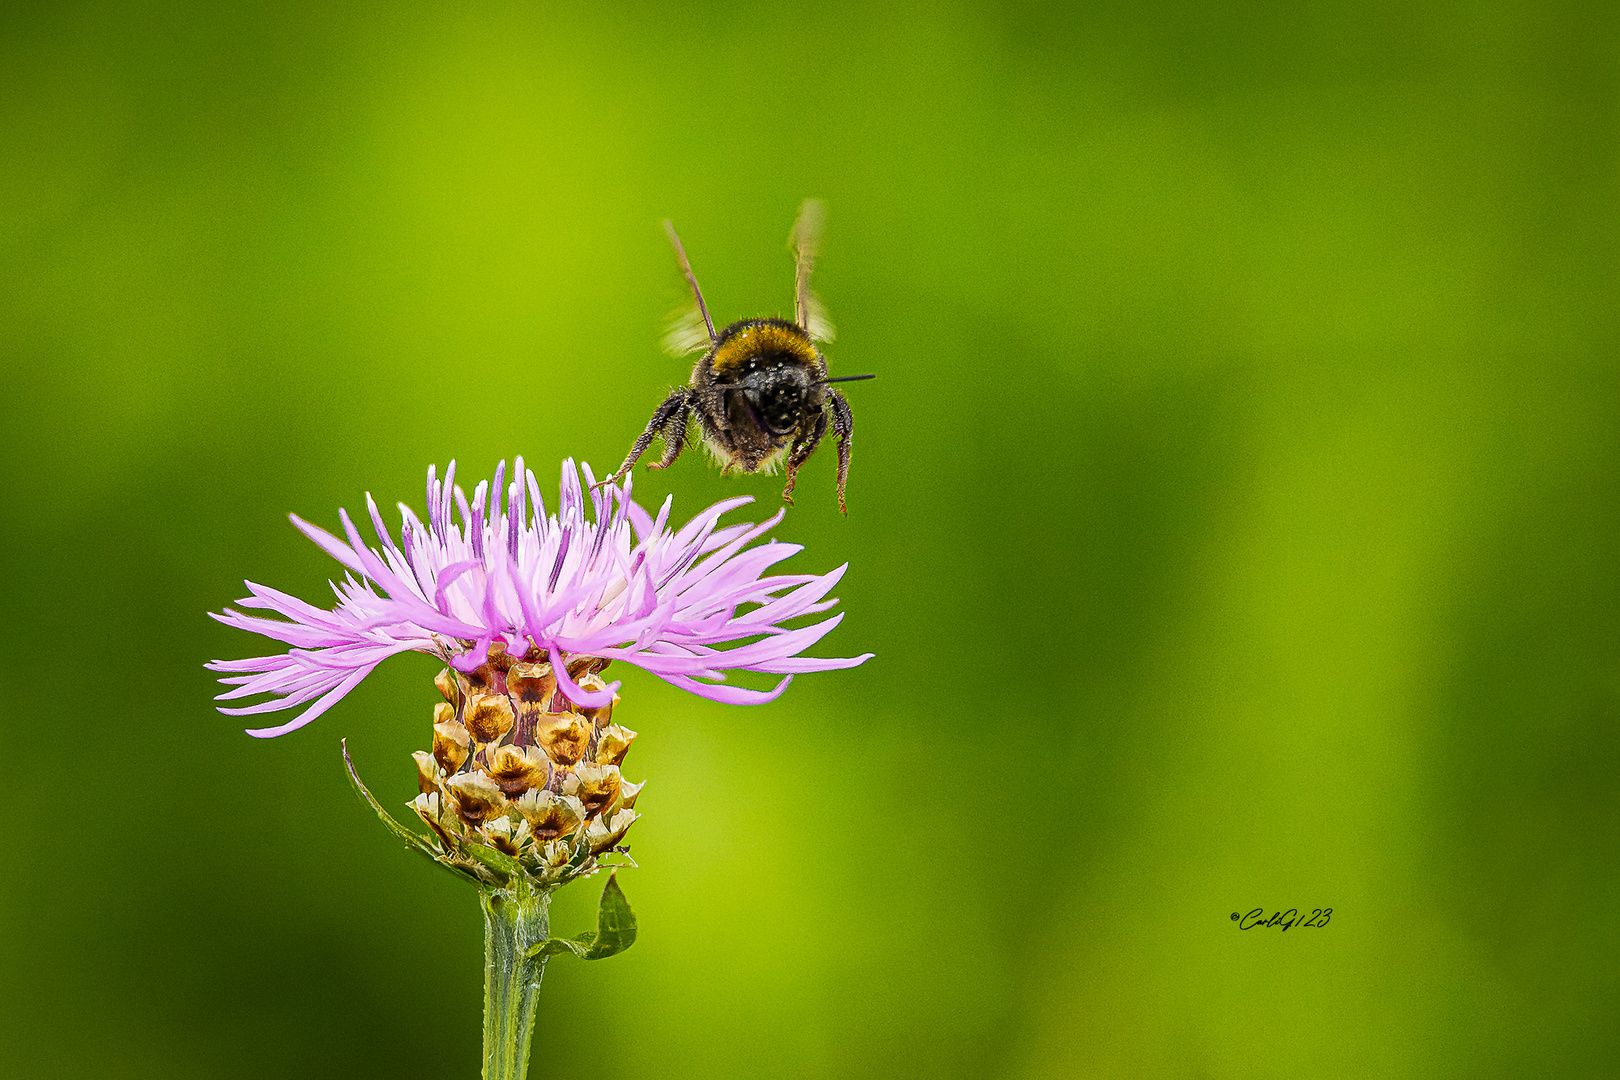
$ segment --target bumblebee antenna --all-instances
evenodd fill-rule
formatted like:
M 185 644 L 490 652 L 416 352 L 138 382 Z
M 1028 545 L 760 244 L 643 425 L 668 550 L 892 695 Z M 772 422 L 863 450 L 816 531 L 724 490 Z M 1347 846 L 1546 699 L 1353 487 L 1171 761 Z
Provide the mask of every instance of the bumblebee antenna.
M 876 374 L 864 374 L 862 375 L 856 375 L 831 378 L 816 381 L 818 385 L 824 384 L 868 380 L 876 378 Z
M 713 323 L 706 306 L 701 291 L 681 242 L 670 219 L 665 219 L 662 223 L 675 252 L 679 266 L 694 295 L 696 303 L 708 333 L 711 345 L 718 340 Z

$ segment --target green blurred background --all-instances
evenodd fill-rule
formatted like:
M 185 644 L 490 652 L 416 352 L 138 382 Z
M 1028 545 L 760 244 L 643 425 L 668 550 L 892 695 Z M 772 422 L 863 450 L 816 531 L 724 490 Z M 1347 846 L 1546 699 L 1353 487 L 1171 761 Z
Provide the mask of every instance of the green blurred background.
M 408 799 L 433 697 L 426 658 L 397 658 L 314 726 L 266 744 L 214 712 L 204 660 L 265 651 L 203 616 L 240 596 L 244 576 L 320 600 L 334 565 L 287 525 L 288 510 L 333 526 L 337 507 L 420 499 L 425 466 L 455 458 L 472 480 L 521 452 L 551 492 L 565 455 L 610 469 L 684 367 L 655 345 L 680 288 L 658 219 L 677 222 L 718 320 L 791 310 L 787 230 L 803 196 L 826 197 L 832 216 L 818 283 L 840 328 L 833 370 L 881 374 L 849 389 L 858 424 L 847 521 L 836 513 L 830 450 L 810 462 L 779 538 L 805 543 L 800 571 L 851 564 L 827 654 L 878 653 L 860 670 L 802 677 L 775 705 L 728 709 L 626 672 L 621 718 L 641 733 L 628 772 L 650 780 L 626 886 L 643 926 L 635 949 L 603 964 L 552 963 L 535 1050 L 537 1077 L 1451 1077 L 1620 1075 L 1620 383 L 1619 379 L 1620 18 L 1599 4 L 881 5 L 353 5 L 9 4 L 0 10 L 0 359 L 4 373 L 3 635 L 13 689 L 0 706 L 9 826 L 0 833 L 0 1074 L 18 1077 L 471 1077 L 477 1072 L 482 940 L 474 895 L 391 843 L 346 787 L 337 739 L 390 803 Z M 696 454 L 668 473 L 637 474 L 644 503 L 674 491 L 679 517 L 736 492 L 775 510 L 779 478 L 722 478 Z M 1238 931 L 1231 912 L 1328 906 L 1327 929 Z M 584 929 L 596 889 L 578 884 L 554 908 L 560 930 Z

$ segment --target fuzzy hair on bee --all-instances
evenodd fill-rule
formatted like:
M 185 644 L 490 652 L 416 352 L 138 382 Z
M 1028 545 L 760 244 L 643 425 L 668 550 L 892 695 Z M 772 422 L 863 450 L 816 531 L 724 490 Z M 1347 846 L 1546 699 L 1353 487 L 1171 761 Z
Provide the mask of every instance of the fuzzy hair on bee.
M 838 440 L 837 499 L 843 513 L 853 425 L 849 402 L 829 384 L 873 378 L 872 374 L 831 378 L 818 344 L 833 341 L 835 331 L 822 305 L 809 286 L 825 223 L 825 205 L 811 198 L 802 204 L 791 238 L 796 267 L 794 320 L 770 317 L 739 320 L 717 333 L 683 246 L 671 222 L 663 223 L 694 302 L 679 315 L 662 341 L 666 351 L 679 358 L 703 350 L 694 367 L 690 384 L 673 392 L 658 407 L 611 481 L 627 475 L 657 436 L 664 440 L 664 454 L 650 469 L 671 467 L 685 447 L 689 425 L 694 419 L 703 441 L 723 469 L 754 473 L 785 467 L 784 501 L 792 504 L 797 471 L 810 457 L 831 427 Z

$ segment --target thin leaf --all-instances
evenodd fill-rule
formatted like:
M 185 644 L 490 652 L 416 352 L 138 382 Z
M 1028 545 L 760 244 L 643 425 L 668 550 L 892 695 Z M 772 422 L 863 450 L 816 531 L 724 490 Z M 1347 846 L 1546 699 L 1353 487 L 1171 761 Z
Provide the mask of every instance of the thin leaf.
M 442 860 L 440 853 L 428 838 L 401 824 L 388 813 L 359 778 L 346 747 L 346 740 L 341 740 L 342 752 L 348 775 L 356 791 L 375 812 L 385 827 L 406 845 L 457 876 L 478 883 L 481 879 L 469 870 L 453 866 Z

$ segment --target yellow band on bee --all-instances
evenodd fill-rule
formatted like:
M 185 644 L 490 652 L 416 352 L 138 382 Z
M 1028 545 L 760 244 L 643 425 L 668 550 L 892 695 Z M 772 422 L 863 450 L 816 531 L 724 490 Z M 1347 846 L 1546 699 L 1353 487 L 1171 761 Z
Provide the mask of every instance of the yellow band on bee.
M 775 352 L 788 352 L 806 364 L 815 364 L 818 353 L 802 331 L 796 328 L 766 323 L 747 327 L 726 338 L 717 349 L 711 364 L 716 375 L 725 376 L 739 372 L 747 366 L 748 361 L 763 354 Z

